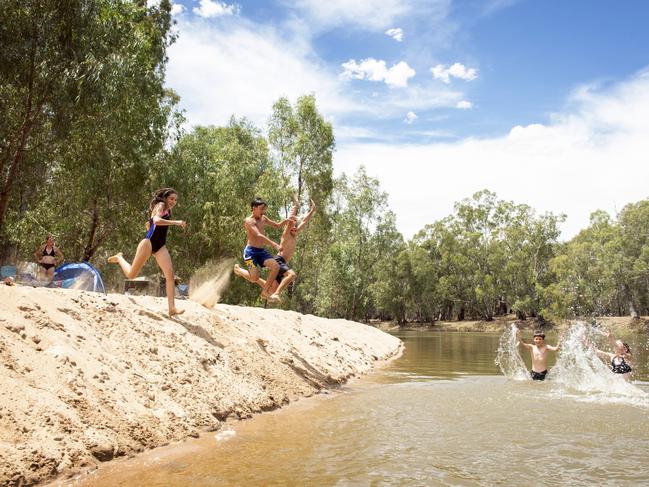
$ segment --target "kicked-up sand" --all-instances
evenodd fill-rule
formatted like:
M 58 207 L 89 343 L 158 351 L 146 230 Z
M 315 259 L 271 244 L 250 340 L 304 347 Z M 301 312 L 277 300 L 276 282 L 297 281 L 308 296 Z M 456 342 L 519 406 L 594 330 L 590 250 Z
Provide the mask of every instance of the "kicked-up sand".
M 215 306 L 210 310 L 193 301 L 176 301 L 185 314 L 169 319 L 166 299 L 143 296 L 108 295 L 69 290 L 0 285 L 0 481 L 0 485 L 28 485 L 70 475 L 120 456 L 128 456 L 208 431 L 218 430 L 227 418 L 245 418 L 265 410 L 271 410 L 345 381 L 349 377 L 368 371 L 379 361 L 394 358 L 403 349 L 399 339 L 368 326 L 344 320 L 330 320 L 288 311 L 214 304 L 222 282 L 218 279 L 207 286 L 205 304 Z

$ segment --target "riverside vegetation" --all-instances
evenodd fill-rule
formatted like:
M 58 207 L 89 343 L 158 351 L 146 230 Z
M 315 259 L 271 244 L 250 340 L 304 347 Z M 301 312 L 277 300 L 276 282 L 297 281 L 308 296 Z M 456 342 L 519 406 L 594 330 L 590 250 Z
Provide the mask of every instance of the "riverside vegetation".
M 558 241 L 563 215 L 536 213 L 530 206 L 502 200 L 486 189 L 458 202 L 451 216 L 429 224 L 408 241 L 397 230 L 387 195 L 362 166 L 356 174 L 333 177 L 332 160 L 335 143 L 332 127 L 317 110 L 315 96 L 303 96 L 294 103 L 283 97 L 276 102 L 266 128 L 255 127 L 249 120 L 233 116 L 227 126 L 196 127 L 186 132 L 178 95 L 164 85 L 167 49 L 175 40 L 170 0 L 149 7 L 145 1 L 77 0 L 62 3 L 54 0 L 8 0 L 0 12 L 0 103 L 4 108 L 0 124 L 0 255 L 2 262 L 25 261 L 46 233 L 52 232 L 70 260 L 87 260 L 99 267 L 107 281 L 117 284 L 119 275 L 103 263 L 110 253 L 138 239 L 143 232 L 148 196 L 157 187 L 172 186 L 183 196 L 177 212 L 190 224 L 188 232 L 171 235 L 173 259 L 180 276 L 189 276 L 208 261 L 238 256 L 242 244 L 241 225 L 251 197 L 261 195 L 269 202 L 271 219 L 286 216 L 293 194 L 315 200 L 320 210 L 299 242 L 293 266 L 300 277 L 282 306 L 299 312 L 358 320 L 375 318 L 400 322 L 463 319 L 491 320 L 496 316 L 514 311 L 520 319 L 531 317 L 555 319 L 589 315 L 637 315 L 649 313 L 649 199 L 629 204 L 615 217 L 595 210 L 589 226 L 568 242 Z M 225 303 L 258 304 L 257 290 L 236 279 L 222 298 Z

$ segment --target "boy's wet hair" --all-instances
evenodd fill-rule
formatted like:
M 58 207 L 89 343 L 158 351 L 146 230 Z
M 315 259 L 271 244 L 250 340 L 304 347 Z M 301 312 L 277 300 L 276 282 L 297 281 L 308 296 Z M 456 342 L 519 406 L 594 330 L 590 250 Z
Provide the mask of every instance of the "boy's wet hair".
M 534 333 L 533 337 L 537 337 L 538 336 L 544 339 L 545 339 L 545 333 L 540 330 L 535 330 Z
M 262 205 L 267 206 L 267 203 L 262 199 L 258 197 L 255 197 L 251 202 L 251 208 L 254 208 Z

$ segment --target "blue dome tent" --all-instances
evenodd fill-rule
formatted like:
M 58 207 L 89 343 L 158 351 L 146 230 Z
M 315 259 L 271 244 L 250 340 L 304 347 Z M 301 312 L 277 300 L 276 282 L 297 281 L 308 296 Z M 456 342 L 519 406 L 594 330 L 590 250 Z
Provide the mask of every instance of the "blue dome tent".
M 67 288 L 106 293 L 105 288 L 99 271 L 88 262 L 79 262 L 77 263 L 66 263 L 60 266 L 55 269 L 54 276 L 51 287 Z

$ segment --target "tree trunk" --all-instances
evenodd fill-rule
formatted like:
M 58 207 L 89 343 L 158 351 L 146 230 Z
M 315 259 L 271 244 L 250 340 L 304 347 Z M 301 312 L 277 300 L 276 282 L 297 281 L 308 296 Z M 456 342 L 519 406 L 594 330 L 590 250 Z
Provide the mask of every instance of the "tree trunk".
M 633 300 L 633 297 L 628 285 L 624 284 L 623 286 L 625 298 L 628 304 L 629 313 L 632 319 L 639 319 L 639 314 L 637 308 Z

